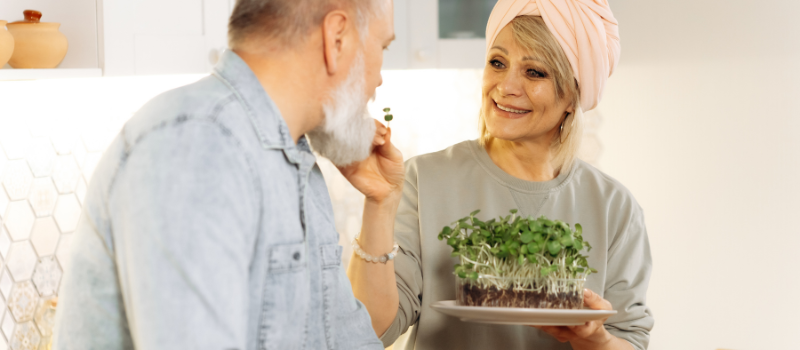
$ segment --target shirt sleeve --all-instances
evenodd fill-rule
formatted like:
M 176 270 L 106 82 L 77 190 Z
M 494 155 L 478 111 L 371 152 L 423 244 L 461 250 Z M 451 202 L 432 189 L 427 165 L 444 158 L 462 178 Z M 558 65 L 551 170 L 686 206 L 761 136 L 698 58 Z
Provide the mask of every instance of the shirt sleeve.
M 249 268 L 257 229 L 259 205 L 258 188 L 246 157 L 233 136 L 211 121 L 188 120 L 176 125 L 170 124 L 148 133 L 130 147 L 126 161 L 122 164 L 110 193 L 109 202 L 121 290 L 133 342 L 139 349 L 245 349 L 247 341 Z
M 422 290 L 423 285 L 422 274 L 420 239 L 420 228 L 418 206 L 418 193 L 414 168 L 407 166 L 406 180 L 403 190 L 403 195 L 395 220 L 395 239 L 400 247 L 399 252 L 394 261 L 396 278 L 399 297 L 399 306 L 396 318 L 391 325 L 380 338 L 385 347 L 392 345 L 399 336 L 407 331 L 410 326 L 417 322 L 421 310 Z
M 604 298 L 610 302 L 618 313 L 607 320 L 605 327 L 611 334 L 629 342 L 638 350 L 645 350 L 649 345 L 650 331 L 653 327 L 654 321 L 651 311 L 646 304 L 646 295 L 652 268 L 652 259 L 642 209 L 633 201 L 628 215 L 625 216 L 619 230 L 609 246 L 608 262 Z

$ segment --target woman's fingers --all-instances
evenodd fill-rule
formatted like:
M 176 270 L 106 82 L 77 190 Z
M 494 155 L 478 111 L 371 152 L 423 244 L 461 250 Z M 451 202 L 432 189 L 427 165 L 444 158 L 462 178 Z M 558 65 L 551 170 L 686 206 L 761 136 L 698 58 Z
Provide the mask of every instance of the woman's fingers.
M 572 326 L 532 326 L 535 328 L 542 330 L 561 342 L 565 342 L 580 338 L 581 339 L 587 339 L 594 336 L 599 331 L 604 331 L 603 325 L 605 320 L 598 320 L 589 322 L 582 325 Z M 588 289 L 584 289 L 584 304 L 588 307 L 595 310 L 613 310 L 612 305 L 596 293 Z
M 588 289 L 584 289 L 584 304 L 588 307 L 595 310 L 612 310 L 613 308 L 611 304 L 596 293 Z M 598 331 L 598 329 L 602 328 L 605 321 L 605 319 L 599 320 L 588 322 L 583 325 L 573 326 L 568 326 L 567 328 L 580 338 L 586 338 L 591 336 Z
M 583 325 L 573 326 L 567 326 L 577 337 L 581 338 L 585 338 L 591 335 L 596 331 L 597 327 L 602 327 L 602 324 L 597 324 L 592 322 L 588 322 Z
M 552 336 L 560 342 L 566 342 L 570 340 L 574 335 L 570 330 L 564 327 L 560 326 L 533 326 L 547 333 Z
M 588 307 L 594 310 L 613 310 L 611 303 L 604 299 L 596 293 L 588 289 L 584 289 L 584 304 Z

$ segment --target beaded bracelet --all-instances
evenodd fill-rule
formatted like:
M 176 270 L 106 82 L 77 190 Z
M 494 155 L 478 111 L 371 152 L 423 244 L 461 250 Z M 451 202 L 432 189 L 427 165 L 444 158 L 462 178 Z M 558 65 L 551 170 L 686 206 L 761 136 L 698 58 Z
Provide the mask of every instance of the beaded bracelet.
M 352 242 L 353 251 L 361 258 L 368 262 L 377 263 L 379 262 L 385 264 L 389 261 L 393 260 L 396 256 L 399 250 L 399 246 L 395 241 L 393 248 L 391 252 L 381 256 L 377 257 L 371 255 L 363 251 L 357 241 L 358 236 L 356 236 Z

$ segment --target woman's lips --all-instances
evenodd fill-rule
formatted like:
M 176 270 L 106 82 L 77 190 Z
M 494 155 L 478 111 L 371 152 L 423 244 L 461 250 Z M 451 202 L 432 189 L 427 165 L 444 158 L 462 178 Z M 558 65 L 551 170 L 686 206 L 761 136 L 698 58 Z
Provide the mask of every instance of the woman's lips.
M 497 115 L 505 118 L 514 119 L 522 118 L 531 112 L 530 110 L 525 110 L 517 108 L 510 106 L 501 105 L 497 103 L 497 102 L 493 100 L 494 103 L 493 108 L 494 111 Z

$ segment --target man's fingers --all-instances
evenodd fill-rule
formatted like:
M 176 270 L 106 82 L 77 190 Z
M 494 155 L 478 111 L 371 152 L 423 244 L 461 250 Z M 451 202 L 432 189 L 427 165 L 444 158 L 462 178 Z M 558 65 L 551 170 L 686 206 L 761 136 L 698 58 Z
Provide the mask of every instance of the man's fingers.
M 375 146 L 381 146 L 385 144 L 386 142 L 386 141 L 382 135 L 376 134 L 373 139 L 373 140 L 372 144 Z
M 376 134 L 384 136 L 382 135 L 385 135 L 387 133 L 388 129 L 386 126 L 377 120 L 375 120 L 376 128 Z
M 613 310 L 611 303 L 601 297 L 596 293 L 588 289 L 584 289 L 584 304 L 588 307 L 595 310 Z
M 384 137 L 386 144 L 382 145 L 379 150 L 380 154 L 389 159 L 395 161 L 402 162 L 403 158 L 402 153 L 391 143 L 392 131 L 389 129 Z
M 387 133 L 387 128 L 382 124 L 376 120 L 375 121 L 376 129 L 375 134 L 373 138 L 373 143 L 372 141 L 373 146 L 380 146 L 384 145 L 387 141 L 386 139 L 385 141 L 385 136 Z

